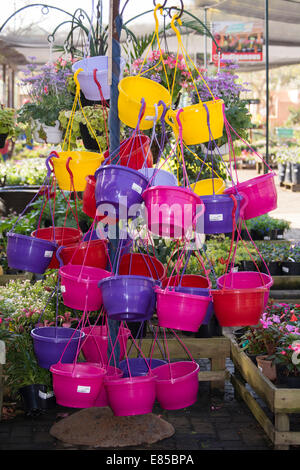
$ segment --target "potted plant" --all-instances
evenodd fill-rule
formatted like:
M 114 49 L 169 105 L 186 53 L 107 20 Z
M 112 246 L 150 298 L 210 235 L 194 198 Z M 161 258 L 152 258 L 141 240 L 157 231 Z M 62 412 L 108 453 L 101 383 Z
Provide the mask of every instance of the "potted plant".
M 259 243 L 258 248 L 265 263 L 262 263 L 261 269 L 263 273 L 267 271 L 265 264 L 266 264 L 268 268 L 271 275 L 278 276 L 282 275 L 282 262 L 287 260 L 287 255 L 289 251 L 289 244 L 271 244 L 267 242 L 264 242 L 260 244 Z
M 283 183 L 286 179 L 286 175 L 287 163 L 290 159 L 290 155 L 288 150 L 288 146 L 283 144 L 284 145 L 277 146 L 274 160 L 277 164 L 278 168 L 278 173 L 279 183 Z
M 300 344 L 299 327 L 297 333 L 293 332 L 282 337 L 277 347 L 274 355 L 273 355 L 277 370 L 277 382 L 279 386 L 290 388 L 300 388 L 300 362 L 299 358 L 300 348 Z
M 17 126 L 16 121 L 16 113 L 15 109 L 7 107 L 1 106 L 0 109 L 0 148 L 4 147 L 7 138 L 16 137 L 21 133 L 21 129 Z
M 292 245 L 287 253 L 287 259 L 283 261 L 282 266 L 282 270 L 283 274 L 288 275 L 300 275 L 300 243 L 295 243 L 297 244 Z
M 72 74 L 71 67 L 71 63 L 66 62 L 64 66 L 57 64 L 48 63 L 40 67 L 35 63 L 29 64 L 23 71 L 24 76 L 20 81 L 20 85 L 24 88 L 29 97 L 28 102 L 24 103 L 18 111 L 18 122 L 23 123 L 26 127 L 26 134 L 28 143 L 33 138 L 40 143 L 44 143 L 57 144 L 61 143 L 63 135 L 58 118 L 59 112 L 64 109 L 72 109 L 74 99 L 71 94 L 67 92 L 67 78 Z

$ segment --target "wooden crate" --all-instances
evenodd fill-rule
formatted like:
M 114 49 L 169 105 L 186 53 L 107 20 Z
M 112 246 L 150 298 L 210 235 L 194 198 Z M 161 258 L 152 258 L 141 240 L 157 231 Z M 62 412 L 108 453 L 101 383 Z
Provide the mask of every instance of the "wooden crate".
M 239 347 L 235 340 L 231 337 L 231 358 L 235 367 L 235 372 L 231 376 L 231 381 L 235 390 L 247 405 L 273 444 L 275 449 L 282 450 L 288 450 L 291 445 L 300 445 L 300 432 L 290 431 L 290 416 L 295 413 L 300 413 L 300 389 L 280 388 L 276 387 L 269 379 L 264 376 L 258 368 L 244 352 Z M 256 397 L 246 387 L 247 383 L 258 397 L 263 401 L 273 418 L 273 420 L 268 416 Z
M 297 184 L 289 182 L 282 182 L 284 183 L 280 183 L 280 187 L 282 187 L 284 189 L 288 189 L 292 191 L 293 192 L 299 192 L 300 190 L 300 184 Z
M 230 378 L 230 374 L 226 368 L 226 358 L 230 358 L 230 341 L 227 337 L 200 338 L 179 337 L 189 351 L 192 357 L 196 360 L 203 358 L 210 359 L 210 371 L 202 371 L 200 370 L 198 375 L 199 381 L 209 381 L 211 389 L 217 389 L 220 391 L 224 390 L 225 380 Z M 176 338 L 170 337 L 172 338 L 167 338 L 167 343 L 170 359 L 182 359 L 187 358 L 187 354 L 182 346 Z M 154 339 L 144 338 L 141 347 L 143 354 L 148 357 Z M 161 359 L 162 357 L 159 347 L 155 345 L 152 357 Z M 160 343 L 163 342 L 159 339 Z

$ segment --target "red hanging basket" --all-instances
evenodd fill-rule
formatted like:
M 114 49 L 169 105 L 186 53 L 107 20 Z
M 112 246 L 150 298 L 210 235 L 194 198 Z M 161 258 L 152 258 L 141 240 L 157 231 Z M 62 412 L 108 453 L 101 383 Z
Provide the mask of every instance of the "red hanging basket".
M 119 266 L 119 275 L 136 275 L 141 276 L 152 277 L 153 279 L 163 281 L 166 275 L 166 268 L 156 257 L 145 254 L 137 253 L 129 253 L 122 256 Z
M 69 264 L 78 265 L 82 265 L 105 269 L 107 265 L 108 256 L 107 247 L 107 240 L 97 239 L 99 240 L 94 240 L 82 242 L 77 243 L 68 245 L 60 251 L 60 256 L 62 260 L 64 265 Z

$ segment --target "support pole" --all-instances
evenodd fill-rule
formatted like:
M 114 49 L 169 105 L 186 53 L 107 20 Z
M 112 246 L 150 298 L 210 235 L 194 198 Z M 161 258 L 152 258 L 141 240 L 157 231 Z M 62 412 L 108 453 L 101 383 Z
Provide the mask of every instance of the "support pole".
M 267 164 L 269 164 L 269 7 L 268 0 L 265 0 L 265 58 L 266 80 L 266 152 L 265 159 Z M 264 167 L 264 172 L 267 173 L 268 169 L 266 165 Z

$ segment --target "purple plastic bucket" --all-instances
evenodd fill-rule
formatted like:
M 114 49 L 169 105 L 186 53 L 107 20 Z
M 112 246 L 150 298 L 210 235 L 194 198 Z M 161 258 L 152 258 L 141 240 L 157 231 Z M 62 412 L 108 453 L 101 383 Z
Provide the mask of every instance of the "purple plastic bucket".
M 49 369 L 51 365 L 58 363 L 61 359 L 61 363 L 72 363 L 75 359 L 77 350 L 79 346 L 79 342 L 85 337 L 84 333 L 79 330 L 76 330 L 72 328 L 58 327 L 54 327 L 40 327 L 36 328 L 31 331 L 31 336 L 33 339 L 34 350 L 39 366 L 46 369 Z M 63 353 L 63 357 L 61 357 Z
M 151 186 L 178 186 L 178 181 L 175 175 L 172 173 L 168 171 L 160 169 L 154 168 L 143 168 L 138 171 L 148 178 L 150 187 Z
M 212 195 L 200 196 L 205 206 L 204 219 L 204 233 L 209 234 L 228 233 L 233 231 L 233 216 L 234 202 L 230 196 L 225 194 L 216 194 Z M 242 197 L 238 195 L 234 195 L 237 202 L 237 206 L 235 214 L 235 219 L 236 225 L 238 224 L 239 214 L 240 210 L 239 210 Z
M 30 236 L 14 233 L 7 233 L 7 259 L 9 268 L 40 274 L 43 274 L 49 266 L 53 255 L 56 250 L 57 246 L 55 242 L 44 240 Z
M 135 204 L 141 204 L 143 201 L 142 194 L 148 185 L 148 179 L 137 170 L 119 165 L 103 165 L 95 173 L 96 180 L 95 195 L 97 211 L 98 216 L 102 212 L 99 206 L 102 205 L 112 205 L 116 213 L 109 213 L 110 216 L 119 216 L 119 205 L 124 206 L 127 210 Z M 108 210 L 104 207 L 103 211 Z
M 210 296 L 210 294 L 209 289 L 204 288 L 200 288 L 183 286 L 179 285 L 180 286 L 176 286 L 174 290 L 178 292 L 187 293 L 193 295 L 206 296 Z M 208 306 L 206 314 L 204 319 L 201 324 L 202 325 L 207 325 L 209 322 L 214 312 L 213 307 L 213 302 L 211 301 Z
M 222 276 L 217 279 L 217 285 L 219 289 L 222 289 L 225 283 L 225 289 L 249 289 L 265 287 L 268 288 L 264 298 L 264 308 L 268 304 L 269 294 L 270 289 L 273 284 L 273 280 L 271 276 L 267 274 L 254 271 L 242 271 L 240 272 L 231 272 L 226 274 Z
M 145 321 L 150 319 L 153 315 L 155 303 L 155 293 L 154 291 L 155 281 L 148 277 L 132 275 L 117 275 L 102 280 L 97 284 L 101 291 L 104 307 L 109 318 L 120 321 Z
M 120 362 L 119 367 L 123 372 L 123 377 L 128 377 L 133 376 L 131 377 L 143 376 L 147 375 L 150 371 L 158 367 L 167 363 L 166 361 L 158 359 L 150 358 L 146 358 L 141 357 L 137 358 L 129 358 L 128 361 L 125 359 Z M 128 368 L 128 363 L 129 365 L 129 371 Z

